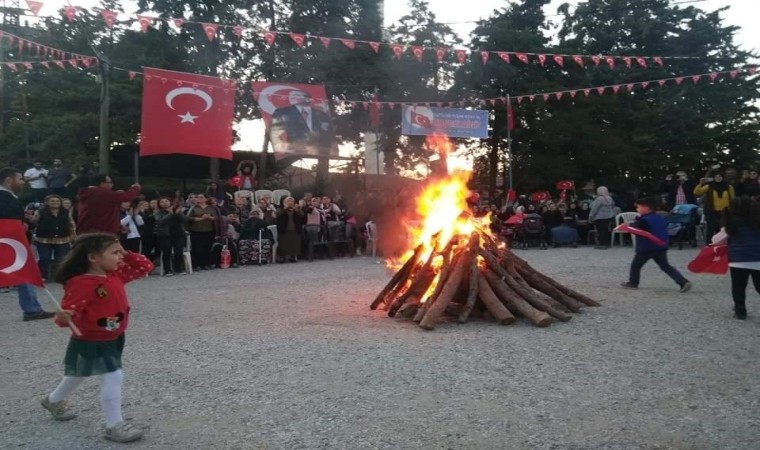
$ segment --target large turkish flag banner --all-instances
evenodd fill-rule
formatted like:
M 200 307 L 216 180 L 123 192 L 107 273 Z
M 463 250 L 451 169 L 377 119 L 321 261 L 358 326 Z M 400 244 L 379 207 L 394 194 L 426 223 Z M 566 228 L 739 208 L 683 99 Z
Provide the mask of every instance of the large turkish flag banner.
M 41 275 L 33 254 L 29 246 L 23 224 L 20 220 L 0 219 L 0 286 L 14 286 L 22 284 L 33 284 L 42 287 L 44 286 Z
M 142 122 L 140 142 L 140 156 L 177 153 L 227 159 L 232 159 L 232 151 L 234 102 L 236 91 L 235 82 L 221 78 L 149 68 L 144 68 L 142 108 Z

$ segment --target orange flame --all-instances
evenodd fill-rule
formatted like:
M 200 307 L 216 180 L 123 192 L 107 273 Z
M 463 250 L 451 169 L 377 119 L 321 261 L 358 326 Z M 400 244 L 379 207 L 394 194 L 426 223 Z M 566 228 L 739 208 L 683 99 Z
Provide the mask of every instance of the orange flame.
M 490 218 L 476 218 L 472 215 L 467 201 L 471 194 L 467 184 L 472 174 L 471 170 L 458 165 L 455 168 L 453 164 L 447 168 L 449 173 L 445 176 L 432 179 L 416 199 L 416 212 L 419 219 L 406 221 L 405 225 L 408 237 L 407 249 L 399 259 L 390 259 L 385 262 L 391 269 L 398 270 L 413 256 L 415 248 L 422 244 L 423 248 L 418 264 L 420 268 L 435 251 L 442 251 L 451 240 L 460 236 L 469 236 L 474 232 L 490 234 Z M 446 136 L 435 135 L 427 138 L 427 144 L 437 151 L 442 161 L 447 161 L 453 145 Z M 444 258 L 435 255 L 432 266 L 436 273 L 435 278 L 420 301 L 425 302 L 434 291 L 440 279 L 440 271 L 445 263 Z

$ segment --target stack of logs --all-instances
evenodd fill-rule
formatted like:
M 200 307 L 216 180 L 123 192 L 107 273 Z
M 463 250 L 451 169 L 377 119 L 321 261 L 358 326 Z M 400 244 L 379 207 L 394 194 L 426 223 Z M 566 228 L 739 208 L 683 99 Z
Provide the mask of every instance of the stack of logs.
M 535 326 L 546 327 L 555 320 L 568 321 L 583 306 L 601 306 L 598 302 L 561 284 L 531 267 L 528 263 L 505 248 L 501 248 L 485 233 L 475 232 L 468 236 L 454 237 L 441 251 L 434 251 L 423 261 L 424 246 L 420 245 L 371 304 L 371 309 L 383 308 L 392 317 L 413 318 L 423 329 L 432 330 L 445 314 L 455 316 L 460 323 L 466 322 L 473 312 L 483 317 L 490 317 L 503 325 L 514 323 L 516 318 L 523 317 L 531 321 Z M 425 301 L 421 301 L 436 280 L 435 288 Z M 434 268 L 436 258 L 444 260 L 439 269 Z

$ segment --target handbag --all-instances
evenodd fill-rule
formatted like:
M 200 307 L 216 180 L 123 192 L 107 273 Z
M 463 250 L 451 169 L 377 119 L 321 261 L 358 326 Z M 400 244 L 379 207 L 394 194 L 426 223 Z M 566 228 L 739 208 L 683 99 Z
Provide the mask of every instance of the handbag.
M 687 266 L 688 270 L 694 273 L 713 274 L 725 274 L 728 270 L 728 249 L 727 245 L 709 245 L 704 247 L 696 257 Z

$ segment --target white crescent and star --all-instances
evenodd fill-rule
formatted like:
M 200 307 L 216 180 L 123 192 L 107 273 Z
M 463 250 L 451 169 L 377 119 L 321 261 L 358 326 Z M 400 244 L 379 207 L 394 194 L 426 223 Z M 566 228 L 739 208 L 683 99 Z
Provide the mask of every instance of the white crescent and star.
M 0 244 L 4 244 L 10 246 L 14 250 L 15 258 L 14 262 L 7 267 L 0 269 L 1 273 L 10 274 L 16 272 L 23 268 L 26 264 L 28 256 L 28 252 L 24 244 L 23 244 L 17 240 L 8 238 L 0 238 Z
M 168 92 L 165 98 L 166 105 L 173 110 L 175 109 L 172 103 L 175 98 L 181 95 L 191 95 L 201 98 L 205 103 L 205 109 L 201 113 L 208 111 L 213 105 L 213 99 L 209 94 L 199 89 L 188 87 L 179 87 Z M 181 123 L 188 123 L 195 124 L 195 120 L 200 116 L 192 115 L 189 111 L 184 114 L 177 116 L 181 119 Z

